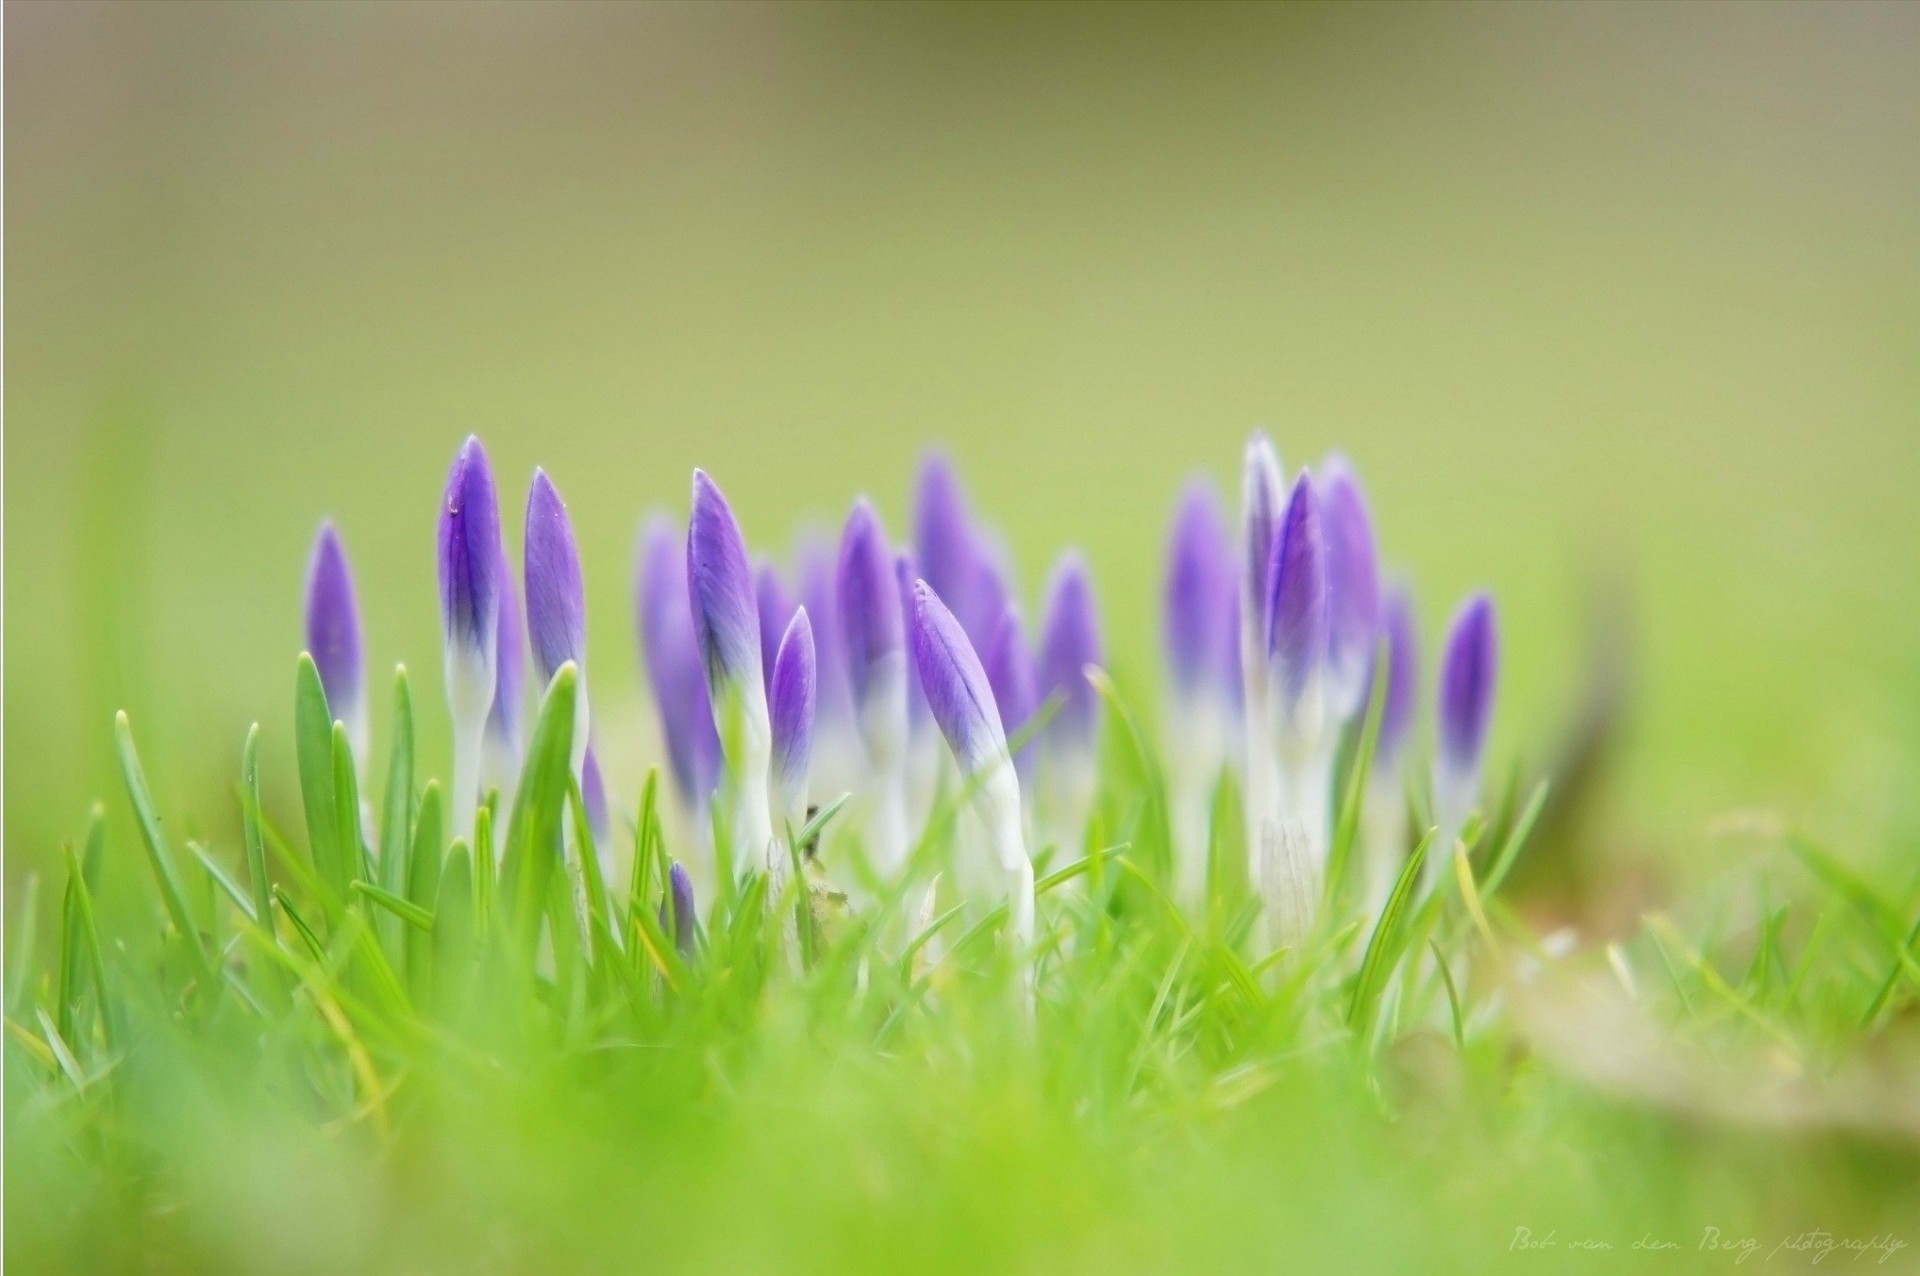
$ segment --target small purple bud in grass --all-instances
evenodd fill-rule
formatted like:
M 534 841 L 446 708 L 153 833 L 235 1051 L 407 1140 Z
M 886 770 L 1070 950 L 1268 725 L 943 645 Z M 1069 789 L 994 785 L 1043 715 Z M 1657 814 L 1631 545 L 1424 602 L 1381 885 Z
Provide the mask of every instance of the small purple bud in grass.
M 1346 721 L 1362 708 L 1380 627 L 1380 599 L 1378 566 L 1371 515 L 1360 482 L 1341 457 L 1330 462 L 1321 487 L 1329 590 L 1329 639 L 1328 662 L 1330 708 L 1337 721 Z
M 501 539 L 497 496 L 487 456 L 478 439 L 470 435 L 453 462 L 440 510 L 437 534 L 437 563 L 443 626 L 446 688 L 454 727 L 454 778 L 452 801 L 454 829 L 464 831 L 478 805 L 480 768 L 487 721 L 496 689 L 501 572 L 506 557 Z
M 580 779 L 582 803 L 586 812 L 589 826 L 596 843 L 597 854 L 603 862 L 609 857 L 611 849 L 607 842 L 611 830 L 609 810 L 602 774 L 595 749 L 590 743 L 585 750 Z
M 1286 497 L 1279 458 L 1265 432 L 1256 432 L 1248 442 L 1243 466 L 1240 619 L 1242 669 L 1253 721 L 1262 715 L 1267 684 L 1270 589 L 1273 562 L 1279 539 Z M 1249 729 L 1264 731 L 1263 723 Z
M 763 671 L 770 687 L 779 646 L 795 610 L 795 604 L 770 561 L 761 560 L 756 572 L 756 595 Z
M 688 585 L 696 635 L 711 693 L 717 698 L 723 684 L 738 684 L 750 698 L 764 698 L 756 588 L 743 534 L 726 498 L 704 471 L 695 469 L 687 554 Z
M 1267 607 L 1268 647 L 1278 708 L 1289 717 L 1304 706 L 1311 714 L 1313 706 L 1301 703 L 1314 691 L 1325 672 L 1329 633 L 1327 553 L 1319 503 L 1311 476 L 1304 473 L 1297 478 L 1287 504 L 1276 549 L 1271 565 Z M 1317 721 L 1297 724 L 1317 733 Z
M 972 594 L 977 567 L 974 534 L 964 492 L 950 459 L 940 450 L 927 451 L 921 462 L 914 507 L 914 559 L 931 587 L 954 607 L 956 616 L 964 616 L 973 601 Z M 910 595 L 910 580 L 904 593 Z
M 1418 691 L 1419 665 L 1417 625 L 1410 596 L 1404 588 L 1395 588 L 1387 594 L 1382 613 L 1382 626 L 1387 646 L 1386 683 L 1377 738 L 1375 764 L 1384 774 L 1398 760 L 1412 730 Z
M 667 899 L 663 900 L 660 913 L 660 923 L 663 930 L 670 932 L 677 951 L 683 956 L 691 956 L 695 948 L 697 922 L 696 905 L 691 879 L 686 869 L 677 861 L 672 861 L 669 868 L 669 887 Z
M 454 460 L 441 507 L 438 532 L 438 573 L 445 641 L 450 672 L 457 657 L 485 671 L 486 691 L 490 697 L 497 638 L 499 584 L 498 567 L 504 561 L 496 493 L 487 455 L 478 438 L 470 436 Z
M 347 725 L 356 756 L 365 764 L 367 724 L 363 640 L 354 581 L 343 543 L 331 520 L 321 523 L 313 549 L 307 580 L 305 620 L 307 650 L 315 662 L 332 715 Z
M 1478 775 L 1490 724 L 1498 675 L 1498 638 L 1495 611 L 1492 601 L 1484 592 L 1469 599 L 1454 618 L 1441 662 L 1438 713 L 1439 768 L 1450 784 L 1470 786 Z
M 1198 479 L 1190 482 L 1178 508 L 1170 541 L 1164 597 L 1163 631 L 1169 667 L 1176 692 L 1189 699 L 1213 694 L 1227 701 L 1239 678 L 1235 606 L 1235 566 L 1218 498 L 1210 482 Z
M 841 538 L 837 576 L 838 610 L 847 665 L 848 681 L 856 706 L 865 704 L 876 691 L 875 680 L 887 659 L 904 653 L 903 610 L 892 552 L 887 545 L 884 530 L 870 504 L 863 498 L 856 502 Z
M 903 634 L 910 635 L 912 626 L 913 586 L 919 578 L 914 557 L 909 551 L 902 551 L 896 556 L 895 571 L 898 593 L 903 605 Z M 921 684 L 916 663 L 910 659 L 906 661 L 908 721 L 911 732 L 918 737 L 928 720 L 928 706 L 924 689 Z
M 586 650 L 584 587 L 577 547 L 565 505 L 545 471 L 536 468 L 526 511 L 525 574 L 527 621 L 537 677 L 544 688 L 564 662 L 573 661 L 584 670 Z
M 803 606 L 795 611 L 779 644 L 773 666 L 769 697 L 772 740 L 773 777 L 781 811 L 789 821 L 804 822 L 808 772 L 812 751 L 816 704 L 816 652 L 809 614 Z
M 912 637 L 914 661 L 927 697 L 930 712 L 965 773 L 972 776 L 1008 751 L 998 708 L 984 668 L 956 618 L 925 581 L 916 581 L 913 587 L 914 624 Z
M 1034 658 L 1025 638 L 1017 611 L 1010 607 L 1004 610 L 987 648 L 985 668 L 1004 732 L 1010 742 L 1030 720 L 1039 703 L 1038 672 Z M 1030 767 L 1033 753 L 1032 742 L 1028 741 L 1017 749 L 1014 760 L 1024 777 Z
M 646 675 L 656 703 L 673 779 L 689 809 L 703 816 L 719 772 L 720 746 L 690 611 L 684 543 L 674 522 L 663 514 L 650 517 L 643 531 L 636 599 Z
M 495 693 L 488 720 L 488 736 L 504 747 L 516 766 L 523 746 L 522 736 L 524 713 L 526 656 L 527 639 L 520 595 L 504 553 L 499 568 L 501 592 L 498 613 Z M 506 784 L 502 791 L 511 792 L 511 784 Z
M 834 550 L 827 540 L 811 535 L 802 540 L 797 552 L 799 601 L 807 608 L 816 650 L 817 717 L 821 722 L 844 720 L 850 711 L 846 657 L 842 640 L 836 596 Z
M 1052 747 L 1091 752 L 1098 724 L 1098 698 L 1086 675 L 1086 667 L 1103 663 L 1098 619 L 1091 582 L 1083 558 L 1070 551 L 1057 565 L 1050 585 L 1040 660 L 1042 695 L 1062 694 L 1061 706 L 1044 731 Z

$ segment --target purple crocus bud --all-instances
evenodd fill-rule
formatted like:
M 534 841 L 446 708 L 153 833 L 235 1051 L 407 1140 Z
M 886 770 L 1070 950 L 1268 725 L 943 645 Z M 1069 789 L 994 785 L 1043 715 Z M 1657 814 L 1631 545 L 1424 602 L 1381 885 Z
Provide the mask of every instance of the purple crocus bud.
M 1257 432 L 1249 439 L 1243 464 L 1241 582 L 1239 607 L 1241 640 L 1241 664 L 1251 713 L 1250 724 L 1257 721 L 1263 712 L 1269 659 L 1268 611 L 1273 560 L 1278 544 L 1286 496 L 1278 454 L 1264 432 Z M 1262 724 L 1249 730 L 1265 730 Z
M 1272 561 L 1266 609 L 1269 658 L 1277 708 L 1296 729 L 1316 736 L 1319 727 L 1317 696 L 1325 672 L 1329 635 L 1327 552 L 1319 503 L 1311 477 L 1303 472 L 1295 482 L 1282 521 L 1279 541 Z
M 663 514 L 650 517 L 643 531 L 636 599 L 645 670 L 661 722 L 672 777 L 688 809 L 703 813 L 718 776 L 720 747 L 690 609 L 684 542 L 674 522 Z
M 598 854 L 603 862 L 611 855 L 608 840 L 611 828 L 608 802 L 601 770 L 595 749 L 589 742 L 584 755 L 580 779 L 582 803 L 586 812 L 589 826 L 596 843 Z
M 1044 731 L 1052 747 L 1088 753 L 1093 749 L 1098 722 L 1098 699 L 1085 673 L 1087 666 L 1101 664 L 1102 655 L 1098 619 L 1091 583 L 1083 558 L 1069 551 L 1056 567 L 1049 590 L 1040 659 L 1042 695 L 1062 695 L 1061 706 Z
M 1372 520 L 1361 484 L 1342 458 L 1335 457 L 1328 465 L 1321 489 L 1324 500 L 1323 516 L 1329 590 L 1329 707 L 1338 722 L 1348 720 L 1363 707 L 1380 625 L 1379 575 Z
M 586 649 L 584 587 L 577 547 L 565 505 L 545 471 L 536 468 L 527 506 L 524 568 L 528 627 L 536 674 L 541 684 L 549 683 L 562 664 L 572 661 L 584 669 Z
M 1387 645 L 1386 683 L 1376 743 L 1376 764 L 1383 773 L 1390 770 L 1400 757 L 1412 729 L 1418 692 L 1419 665 L 1417 624 L 1410 596 L 1404 588 L 1394 588 L 1386 597 L 1382 613 L 1382 625 Z
M 305 619 L 307 651 L 314 659 L 332 716 L 346 724 L 356 757 L 365 762 L 367 725 L 363 640 L 353 576 L 340 535 L 330 519 L 321 524 L 313 547 L 307 581 Z
M 884 530 L 870 504 L 863 498 L 856 502 L 842 534 L 837 573 L 838 611 L 847 664 L 848 682 L 856 707 L 867 705 L 881 688 L 876 680 L 902 662 L 904 649 L 903 612 L 893 556 L 887 544 Z
M 1448 786 L 1471 786 L 1478 775 L 1490 724 L 1498 674 L 1498 641 L 1495 611 L 1491 599 L 1483 593 L 1472 596 L 1455 616 L 1447 641 L 1440 668 L 1438 719 L 1439 770 Z
M 726 498 L 704 471 L 694 470 L 692 506 L 687 551 L 688 588 L 698 648 L 701 652 L 711 695 L 718 701 L 722 688 L 736 686 L 755 703 L 765 703 L 755 582 L 743 534 Z
M 486 724 L 485 739 L 485 783 L 510 794 L 517 782 L 524 744 L 525 691 L 527 638 L 520 595 L 504 553 L 498 571 L 501 592 L 498 613 L 495 691 Z
M 895 573 L 898 593 L 903 605 L 903 634 L 910 634 L 912 624 L 913 584 L 919 578 L 914 557 L 909 551 L 901 551 L 895 558 Z M 928 706 L 915 662 L 908 659 L 905 670 L 909 727 L 912 735 L 920 736 L 928 719 Z
M 756 593 L 763 671 L 770 685 L 779 645 L 795 610 L 795 602 L 788 593 L 772 563 L 762 559 L 756 571 Z
M 1163 633 L 1174 690 L 1189 700 L 1211 695 L 1228 701 L 1239 678 L 1235 630 L 1235 567 L 1218 498 L 1212 485 L 1201 478 L 1189 483 L 1176 514 L 1170 542 L 1164 598 Z
M 697 920 L 696 905 L 692 882 L 687 870 L 676 860 L 670 863 L 668 876 L 669 886 L 667 899 L 663 901 L 660 914 L 661 928 L 670 932 L 677 950 L 683 956 L 691 956 L 695 949 Z
M 495 678 L 499 597 L 499 566 L 504 559 L 495 489 L 487 454 L 477 437 L 469 437 L 453 462 L 440 512 L 438 535 L 438 568 L 449 694 L 459 718 L 478 717 L 490 705 Z
M 846 657 L 841 636 L 836 595 L 834 552 L 829 541 L 817 536 L 807 536 L 799 546 L 797 556 L 800 602 L 807 608 L 816 648 L 817 719 L 822 722 L 844 721 L 850 711 Z
M 956 618 L 924 580 L 913 585 L 914 624 L 912 637 L 914 661 L 926 692 L 930 712 L 965 773 L 973 776 L 1007 753 L 1007 740 L 986 671 Z
M 816 652 L 809 614 L 803 606 L 795 611 L 779 644 L 773 666 L 769 696 L 769 710 L 772 738 L 773 780 L 782 814 L 797 825 L 805 819 L 808 771 L 812 752 L 816 705 Z
M 920 466 L 914 508 L 914 551 L 916 563 L 932 588 L 959 609 L 954 614 L 963 615 L 971 604 L 977 564 L 973 530 L 964 492 L 949 458 L 939 450 L 927 451 Z M 903 593 L 910 597 L 910 581 Z
M 1004 732 L 1010 742 L 1029 721 L 1039 704 L 1038 672 L 1033 655 L 1026 641 L 1017 611 L 1008 607 L 996 625 L 986 653 L 985 668 Z M 1016 750 L 1014 761 L 1024 777 L 1029 769 L 1033 753 L 1032 741 L 1028 741 Z

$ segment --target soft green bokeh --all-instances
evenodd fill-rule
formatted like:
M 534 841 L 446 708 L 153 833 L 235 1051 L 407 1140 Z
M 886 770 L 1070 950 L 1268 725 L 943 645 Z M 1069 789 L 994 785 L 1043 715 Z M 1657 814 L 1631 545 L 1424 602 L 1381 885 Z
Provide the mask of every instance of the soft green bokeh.
M 1391 556 L 1414 574 L 1432 626 L 1476 583 L 1501 596 L 1509 661 L 1497 748 L 1534 748 L 1551 734 L 1577 677 L 1582 598 L 1595 578 L 1627 583 L 1639 634 L 1631 755 L 1612 821 L 1624 841 L 1692 854 L 1709 819 L 1734 807 L 1773 806 L 1867 843 L 1913 815 L 1920 471 L 1920 18 L 1911 7 L 1072 8 L 60 6 L 7 8 L 6 827 L 9 875 L 45 863 L 107 781 L 110 710 L 133 710 L 165 793 L 201 821 L 231 821 L 230 778 L 247 722 L 265 723 L 272 803 L 286 803 L 290 674 L 307 542 L 321 514 L 340 520 L 359 573 L 376 664 L 407 659 L 430 692 L 439 661 L 429 539 L 442 470 L 465 432 L 488 439 L 514 504 L 535 462 L 555 474 L 586 542 L 597 714 L 624 794 L 654 748 L 634 661 L 628 582 L 632 529 L 648 507 L 683 508 L 691 465 L 719 476 L 759 545 L 778 552 L 801 518 L 832 519 L 863 489 L 898 523 L 915 454 L 943 440 L 1018 554 L 1030 597 L 1059 546 L 1082 545 L 1094 563 L 1122 674 L 1151 671 L 1161 533 L 1177 480 L 1192 469 L 1229 476 L 1249 425 L 1270 424 L 1290 465 L 1342 447 L 1367 473 Z

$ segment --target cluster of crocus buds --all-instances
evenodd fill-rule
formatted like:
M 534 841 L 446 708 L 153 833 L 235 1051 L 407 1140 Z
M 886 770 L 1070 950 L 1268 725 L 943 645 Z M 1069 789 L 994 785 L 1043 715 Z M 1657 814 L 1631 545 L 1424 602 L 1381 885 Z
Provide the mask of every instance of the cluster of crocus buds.
M 1034 933 L 1034 846 L 1044 842 L 1065 859 L 1079 853 L 1094 792 L 1101 701 L 1090 675 L 1105 657 L 1092 576 L 1078 553 L 1058 559 L 1033 641 L 1001 540 L 974 517 L 951 463 L 934 453 L 920 471 L 911 546 L 893 544 L 873 503 L 855 499 L 835 544 L 817 536 L 802 542 L 792 579 L 753 555 L 736 513 L 713 478 L 696 469 L 686 525 L 655 513 L 641 527 L 634 597 L 642 660 L 675 793 L 720 866 L 783 884 L 817 796 L 851 789 L 866 884 L 902 884 L 939 792 L 957 795 L 974 814 L 991 892 L 1022 946 Z M 1417 713 L 1419 662 L 1413 604 L 1404 586 L 1383 584 L 1371 513 L 1357 474 L 1339 456 L 1287 483 L 1271 440 L 1256 433 L 1245 450 L 1238 543 L 1214 488 L 1198 480 L 1181 493 L 1173 521 L 1163 594 L 1176 894 L 1190 910 L 1207 907 L 1214 795 L 1225 770 L 1241 776 L 1249 865 L 1269 948 L 1297 946 L 1318 923 L 1336 811 L 1335 762 L 1376 704 L 1379 724 L 1359 820 L 1364 897 L 1377 905 L 1406 848 L 1408 757 Z M 578 684 L 571 763 L 596 846 L 608 854 L 610 818 L 587 691 L 586 604 L 580 554 L 566 505 L 544 470 L 533 473 L 525 512 L 523 571 L 510 569 L 491 465 L 478 439 L 466 440 L 449 473 L 436 536 L 446 691 L 454 732 L 453 827 L 470 830 L 484 790 L 513 788 L 526 747 L 529 668 L 538 692 L 569 668 Z M 1481 594 L 1462 606 L 1442 652 L 1431 794 L 1434 820 L 1451 839 L 1476 805 L 1498 669 L 1493 604 Z M 363 763 L 367 746 L 364 646 L 352 574 L 340 535 L 323 523 L 309 567 L 305 634 L 331 708 Z M 675 863 L 664 915 L 683 949 L 693 943 L 693 878 Z

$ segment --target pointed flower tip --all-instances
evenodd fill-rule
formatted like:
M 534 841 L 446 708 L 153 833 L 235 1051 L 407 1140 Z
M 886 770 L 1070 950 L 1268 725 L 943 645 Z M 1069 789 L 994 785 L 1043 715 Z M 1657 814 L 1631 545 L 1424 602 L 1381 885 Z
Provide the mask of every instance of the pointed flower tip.
M 1280 685 L 1289 697 L 1298 697 L 1324 670 L 1329 641 L 1328 568 L 1323 522 L 1312 476 L 1303 472 L 1295 483 L 1288 500 L 1270 570 L 1266 612 L 1269 659 Z
M 989 643 L 985 663 L 988 680 L 1004 732 L 1010 742 L 1030 720 L 1039 703 L 1039 678 L 1036 662 L 1026 641 L 1018 612 L 1009 606 L 1004 611 Z M 1030 741 L 1015 754 L 1015 763 L 1024 771 L 1032 759 L 1033 749 Z
M 1386 642 L 1386 686 L 1381 711 L 1376 756 L 1381 763 L 1389 765 L 1399 757 L 1411 732 L 1417 703 L 1419 671 L 1418 630 L 1410 595 L 1404 588 L 1394 588 L 1383 603 L 1381 628 Z
M 1478 593 L 1467 600 L 1453 620 L 1442 661 L 1439 692 L 1438 725 L 1441 763 L 1454 776 L 1471 776 L 1479 770 L 1491 721 L 1498 676 L 1498 646 L 1497 623 L 1493 602 L 1486 593 Z
M 584 664 L 586 649 L 584 587 L 577 545 L 564 502 L 545 471 L 536 469 L 527 503 L 524 569 L 528 631 L 538 677 L 545 682 L 566 661 Z
M 364 663 L 363 638 L 354 581 L 342 540 L 331 520 L 322 522 L 314 544 L 308 575 L 305 613 L 306 649 L 312 656 L 333 713 L 351 718 L 364 703 Z
M 694 949 L 697 923 L 696 902 L 691 878 L 685 867 L 677 860 L 670 863 L 668 875 L 668 898 L 663 901 L 660 920 L 663 929 L 670 929 L 677 949 L 682 956 L 690 956 Z
M 951 611 L 923 579 L 912 583 L 912 647 L 919 680 L 924 689 L 930 714 L 940 729 L 962 770 L 972 775 L 1006 752 L 1006 739 L 989 681 L 976 651 Z
M 770 684 L 780 643 L 794 614 L 795 604 L 773 564 L 763 558 L 758 566 L 756 574 L 756 593 L 763 671 Z
M 1322 479 L 1329 596 L 1329 666 L 1341 702 L 1337 708 L 1342 717 L 1350 716 L 1359 706 L 1375 650 L 1380 621 L 1379 573 L 1373 525 L 1363 490 L 1351 470 L 1340 465 Z
M 769 702 L 774 772 L 779 789 L 791 805 L 804 798 L 808 770 L 811 759 L 816 711 L 816 654 L 812 628 L 807 610 L 802 606 L 795 611 L 779 643 L 770 681 Z
M 1101 636 L 1091 579 L 1084 558 L 1076 551 L 1067 552 L 1056 567 L 1050 588 L 1041 646 L 1040 669 L 1043 695 L 1061 694 L 1063 703 L 1046 728 L 1047 739 L 1054 746 L 1083 749 L 1091 747 L 1097 730 L 1099 701 L 1084 672 L 1087 666 L 1103 663 Z
M 877 690 L 876 672 L 882 661 L 905 648 L 903 608 L 895 561 L 881 525 L 870 504 L 863 497 L 855 503 L 843 531 L 836 571 L 836 588 L 841 640 L 845 655 L 849 687 L 856 704 L 864 704 Z
M 702 470 L 694 470 L 692 510 L 688 530 L 686 570 L 695 634 L 711 691 L 727 683 L 749 691 L 749 695 L 764 695 L 758 612 L 754 576 L 742 531 L 723 493 Z
M 1197 478 L 1189 482 L 1177 510 L 1170 539 L 1163 605 L 1163 638 L 1175 688 L 1185 697 L 1210 689 L 1227 695 L 1238 676 L 1235 624 L 1235 566 L 1218 495 L 1209 480 Z
M 496 492 L 487 454 L 476 436 L 468 436 L 451 467 L 438 521 L 438 575 L 444 635 L 450 658 L 477 665 L 490 684 L 495 649 L 499 592 L 499 566 L 504 560 Z
M 686 576 L 684 539 L 675 521 L 663 514 L 654 514 L 643 526 L 639 573 L 636 589 L 638 618 L 646 675 L 655 701 L 673 779 L 686 806 L 701 811 L 718 771 L 720 748 L 703 667 L 694 632 Z

